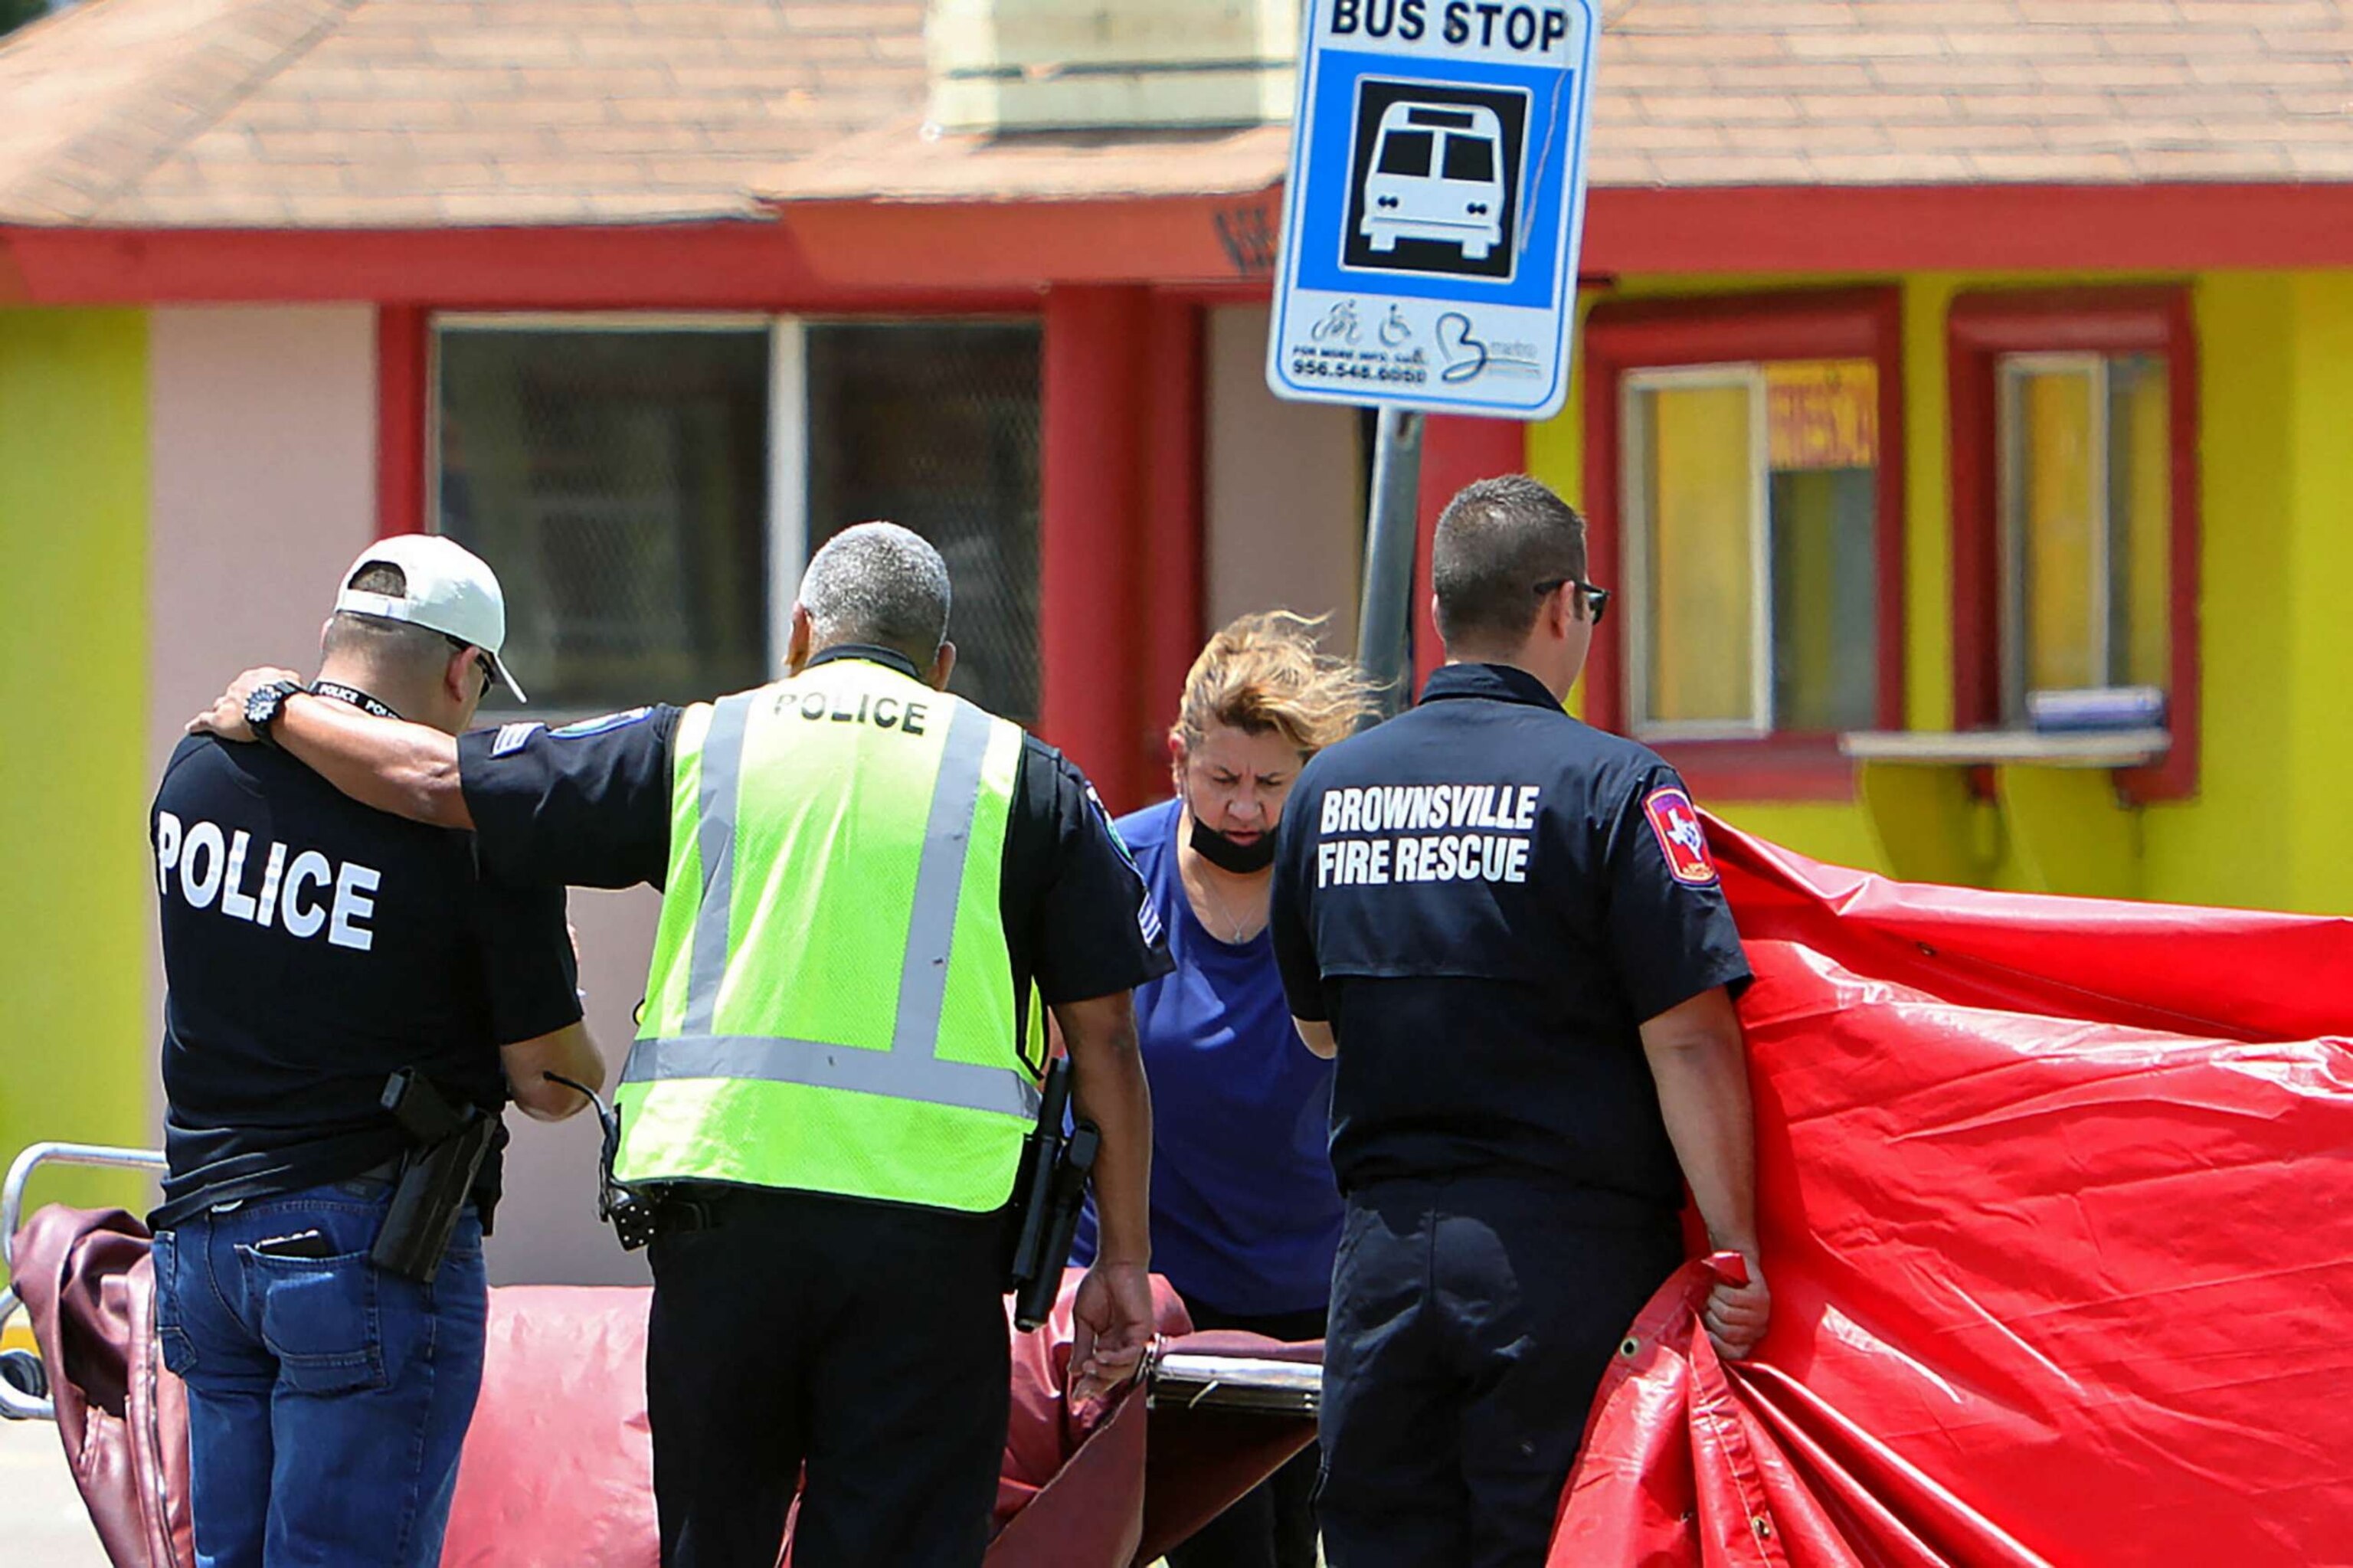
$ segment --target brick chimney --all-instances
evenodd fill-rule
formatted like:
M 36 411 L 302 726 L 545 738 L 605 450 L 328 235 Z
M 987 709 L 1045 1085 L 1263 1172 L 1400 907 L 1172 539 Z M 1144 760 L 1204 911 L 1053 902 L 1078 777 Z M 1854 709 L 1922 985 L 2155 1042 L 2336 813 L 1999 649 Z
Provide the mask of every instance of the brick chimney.
M 1300 13 L 1295 0 L 930 0 L 926 31 L 930 75 L 929 119 L 949 132 L 1206 128 L 1250 125 L 1287 119 L 1295 95 Z

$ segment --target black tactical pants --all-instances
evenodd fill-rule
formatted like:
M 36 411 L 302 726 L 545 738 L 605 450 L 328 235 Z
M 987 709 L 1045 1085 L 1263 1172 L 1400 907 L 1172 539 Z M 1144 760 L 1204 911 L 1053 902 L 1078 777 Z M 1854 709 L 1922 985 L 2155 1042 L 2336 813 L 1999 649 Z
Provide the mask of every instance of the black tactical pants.
M 795 1487 L 806 1478 L 794 1531 L 795 1568 L 904 1563 L 978 1568 L 987 1548 L 1007 1429 L 1010 1361 L 1001 1288 L 1005 1263 L 1003 1219 L 780 1192 L 737 1190 L 710 1198 L 694 1230 L 667 1229 L 650 1247 L 655 1283 L 647 1363 L 656 1502 L 666 1568 L 774 1568 Z
M 1337 1256 L 1324 1380 L 1318 1512 L 1330 1568 L 1539 1567 L 1594 1394 L 1625 1329 L 1683 1256 L 1672 1213 L 1500 1177 L 1439 1181 L 1383 1181 L 1351 1194 Z

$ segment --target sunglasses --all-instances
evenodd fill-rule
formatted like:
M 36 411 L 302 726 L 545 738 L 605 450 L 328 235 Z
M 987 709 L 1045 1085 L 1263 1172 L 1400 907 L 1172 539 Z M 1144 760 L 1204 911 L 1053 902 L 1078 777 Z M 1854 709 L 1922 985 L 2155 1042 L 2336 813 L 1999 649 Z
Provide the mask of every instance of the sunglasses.
M 459 652 L 476 652 L 475 665 L 481 677 L 482 684 L 477 702 L 486 700 L 495 682 L 495 670 L 487 654 L 481 652 L 471 644 L 453 635 L 446 632 L 442 634 L 449 645 Z
M 1565 586 L 1574 585 L 1579 591 L 1585 604 L 1588 623 L 1598 624 L 1602 619 L 1611 597 L 1611 590 L 1572 577 L 1562 577 L 1537 583 L 1533 588 L 1537 598 L 1548 596 Z

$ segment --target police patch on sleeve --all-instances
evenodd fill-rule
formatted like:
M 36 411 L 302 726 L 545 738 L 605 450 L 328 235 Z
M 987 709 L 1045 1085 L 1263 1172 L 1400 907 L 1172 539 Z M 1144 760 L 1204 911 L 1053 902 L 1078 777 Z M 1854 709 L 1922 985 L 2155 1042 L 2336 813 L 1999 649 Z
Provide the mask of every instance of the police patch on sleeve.
M 1679 883 L 1695 886 L 1714 885 L 1718 878 L 1695 808 L 1684 789 L 1671 786 L 1654 789 L 1643 799 L 1643 811 L 1662 852 L 1671 875 Z
M 1092 782 L 1087 780 L 1084 785 L 1085 796 L 1119 855 L 1128 867 L 1141 878 L 1142 873 L 1110 812 Z
M 1157 946 L 1165 938 L 1165 927 L 1145 879 L 1110 812 L 1091 781 L 1085 782 L 1085 796 L 1099 822 L 1120 858 L 1144 889 L 1137 913 L 1138 932 L 1147 947 Z
M 521 749 L 527 744 L 532 736 L 545 726 L 534 721 L 504 724 L 499 727 L 492 740 L 490 754 L 492 758 L 504 757 Z

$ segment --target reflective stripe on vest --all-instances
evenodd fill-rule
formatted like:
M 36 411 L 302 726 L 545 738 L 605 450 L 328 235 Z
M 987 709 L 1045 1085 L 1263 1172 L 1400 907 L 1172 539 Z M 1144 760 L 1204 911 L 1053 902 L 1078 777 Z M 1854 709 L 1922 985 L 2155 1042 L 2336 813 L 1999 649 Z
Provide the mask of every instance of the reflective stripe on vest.
M 739 988 L 757 953 L 731 952 L 747 736 L 753 724 L 773 725 L 786 744 L 805 742 L 787 696 L 773 687 L 721 700 L 711 709 L 693 783 L 695 854 L 702 871 L 690 924 L 670 927 L 673 960 L 683 958 L 684 994 L 662 988 L 659 941 L 648 1006 L 649 1034 L 636 1042 L 621 1076 L 638 1114 L 625 1118 L 623 1177 L 774 1181 L 778 1184 L 969 1208 L 1002 1202 L 1020 1136 L 1037 1113 L 1038 1087 L 1026 1067 L 943 1056 L 944 1031 L 956 1027 L 959 1055 L 991 1057 L 1000 1033 L 1006 1055 L 1018 1061 L 1011 1019 L 946 1018 L 959 917 L 979 804 L 993 788 L 1000 803 L 990 821 L 1000 823 L 1019 732 L 973 705 L 944 696 L 945 736 L 929 743 L 937 764 L 914 865 L 888 1049 L 745 1032 L 744 999 L 726 1004 L 732 1026 L 721 1026 L 722 995 L 733 963 Z M 758 1112 L 747 1128 L 743 1097 L 767 1084 L 874 1099 L 832 1111 L 837 1131 L 871 1125 L 876 1144 L 936 1137 L 956 1146 L 943 1152 L 952 1192 L 926 1193 L 926 1176 L 906 1159 L 884 1175 L 835 1177 L 804 1144 L 791 1156 L 762 1151 Z M 821 870 L 822 900 L 859 897 L 854 871 L 837 865 Z M 879 671 L 834 677 L 853 690 L 901 679 Z M 965 932 L 1002 936 L 993 901 L 985 921 L 965 920 Z M 992 745 L 1008 736 L 1016 749 L 988 778 Z M 780 704 L 776 716 L 754 711 L 760 703 Z M 987 963 L 989 954 L 976 949 L 965 961 Z M 681 901 L 689 889 L 673 886 L 667 896 Z M 1001 836 L 984 848 L 999 853 Z

